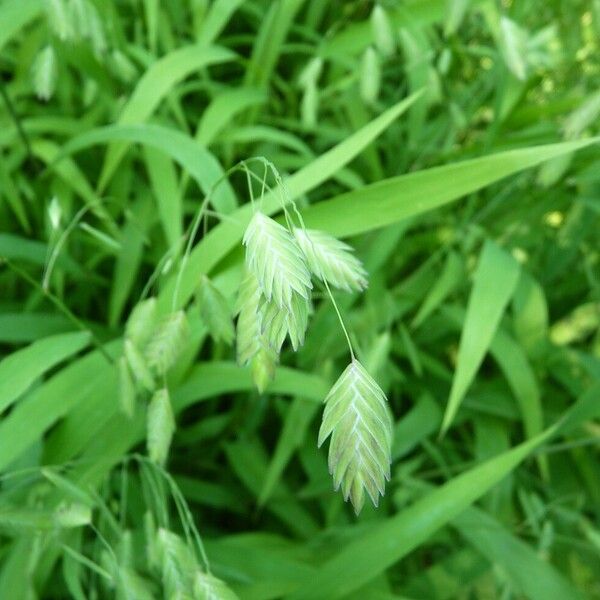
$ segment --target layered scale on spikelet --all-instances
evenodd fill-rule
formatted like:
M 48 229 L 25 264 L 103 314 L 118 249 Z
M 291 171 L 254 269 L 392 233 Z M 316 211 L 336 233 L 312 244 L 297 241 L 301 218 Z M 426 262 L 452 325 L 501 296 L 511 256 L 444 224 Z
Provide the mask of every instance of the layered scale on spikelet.
M 341 487 L 345 500 L 350 499 L 356 513 L 360 512 L 364 503 L 364 490 L 368 493 L 374 505 L 378 505 L 379 496 L 384 494 L 386 481 L 390 476 L 392 429 L 392 422 L 388 409 L 385 394 L 360 363 L 354 358 L 334 385 L 325 399 L 325 408 L 318 440 L 319 448 L 331 434 L 329 453 L 329 469 L 333 477 L 335 490 Z
M 360 260 L 352 254 L 353 249 L 348 245 L 323 231 L 294 228 L 294 236 L 296 241 L 306 258 L 307 264 L 316 277 L 339 289 L 347 291 L 362 291 L 368 286 L 368 276 Z
M 301 252 L 289 231 L 284 227 L 266 215 L 256 212 L 249 224 L 244 235 L 243 242 L 246 247 L 246 264 L 248 269 L 256 275 L 263 294 L 268 301 L 273 300 L 279 308 L 292 310 L 293 295 L 297 294 L 306 300 L 309 300 L 311 287 L 310 274 Z
M 253 272 L 247 272 L 241 281 L 236 309 L 238 315 L 236 340 L 237 360 L 240 365 L 251 365 L 253 379 L 257 388 L 262 393 L 271 379 L 273 378 L 278 360 L 278 353 L 270 344 L 268 338 L 263 331 L 261 320 L 260 309 L 262 294 L 258 280 Z

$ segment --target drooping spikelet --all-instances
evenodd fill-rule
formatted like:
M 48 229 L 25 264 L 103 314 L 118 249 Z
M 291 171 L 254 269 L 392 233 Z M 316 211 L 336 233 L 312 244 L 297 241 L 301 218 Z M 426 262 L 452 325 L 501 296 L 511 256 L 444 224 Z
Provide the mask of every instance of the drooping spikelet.
M 155 386 L 154 378 L 146 362 L 146 360 L 131 340 L 125 338 L 124 347 L 124 351 L 127 363 L 137 383 L 144 387 L 147 391 L 152 391 Z
M 296 293 L 308 300 L 312 286 L 310 279 L 310 274 L 304 260 L 303 256 L 289 231 L 272 219 L 260 212 L 256 212 L 249 224 L 244 235 L 243 242 L 246 247 L 246 264 L 249 271 L 253 272 L 258 280 L 261 291 L 267 300 L 273 300 L 279 308 L 291 308 L 293 294 Z
M 361 291 L 367 287 L 368 283 L 367 274 L 360 260 L 352 254 L 353 250 L 349 245 L 326 233 L 318 230 L 309 230 L 294 228 L 294 237 L 306 258 L 307 264 L 316 277 L 337 288 L 349 291 Z
M 145 354 L 148 365 L 160 374 L 164 374 L 173 366 L 184 347 L 188 332 L 187 320 L 184 311 L 180 310 L 165 316 L 157 327 L 147 344 Z
M 225 298 L 210 280 L 205 276 L 203 276 L 196 295 L 198 300 L 201 316 L 211 336 L 216 340 L 221 340 L 228 344 L 232 342 L 235 334 L 230 309 Z
M 51 99 L 54 94 L 56 88 L 57 74 L 57 67 L 55 51 L 51 45 L 47 45 L 38 53 L 34 61 L 32 69 L 33 75 L 33 82 L 36 95 L 40 100 L 47 101 Z
M 361 61 L 359 86 L 361 97 L 366 104 L 371 105 L 375 103 L 378 99 L 381 85 L 381 67 L 379 57 L 374 48 L 368 47 L 363 54 Z
M 195 576 L 193 586 L 194 598 L 209 600 L 238 600 L 238 596 L 221 580 L 209 573 L 198 571 Z
M 175 430 L 175 420 L 168 391 L 165 387 L 155 392 L 152 397 L 148 406 L 147 417 L 147 445 L 149 458 L 153 461 L 161 465 L 165 463 L 167 458 L 171 442 L 172 436 Z
M 135 305 L 130 314 L 127 320 L 125 328 L 125 334 L 126 338 L 132 341 L 139 349 L 143 349 L 153 333 L 156 326 L 158 313 L 157 312 L 157 302 L 156 298 L 148 298 Z
M 395 51 L 396 45 L 394 30 L 386 11 L 381 5 L 377 4 L 374 7 L 370 18 L 374 41 L 377 48 L 384 57 L 388 57 L 393 55 Z
M 274 376 L 279 354 L 270 343 L 262 328 L 260 307 L 262 299 L 262 295 L 257 278 L 252 272 L 247 272 L 244 277 L 240 286 L 236 310 L 238 314 L 236 343 L 237 347 L 237 360 L 240 365 L 251 365 L 253 379 L 256 386 L 261 393 L 265 390 L 268 383 Z
M 293 293 L 290 308 L 281 309 L 272 301 L 268 301 L 263 297 L 259 308 L 262 331 L 269 343 L 279 353 L 287 335 L 295 352 L 304 342 L 310 309 L 310 302 L 298 294 Z
M 334 385 L 325 399 L 325 408 L 318 440 L 319 448 L 331 434 L 329 453 L 329 469 L 333 477 L 335 490 L 341 486 L 345 500 L 350 499 L 357 515 L 363 507 L 365 488 L 374 505 L 378 505 L 379 495 L 383 495 L 385 490 L 385 481 L 389 480 L 390 474 L 392 431 L 392 423 L 385 395 L 378 385 L 357 360 L 353 359 Z
M 132 379 L 128 363 L 126 357 L 122 356 L 119 360 L 118 364 L 119 376 L 119 405 L 122 412 L 131 418 L 135 412 L 136 394 L 135 386 Z

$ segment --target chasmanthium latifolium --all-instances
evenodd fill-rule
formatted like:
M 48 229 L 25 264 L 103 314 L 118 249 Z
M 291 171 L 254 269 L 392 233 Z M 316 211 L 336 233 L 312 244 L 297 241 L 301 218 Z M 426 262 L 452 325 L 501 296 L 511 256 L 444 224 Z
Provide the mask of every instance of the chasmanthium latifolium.
M 237 355 L 239 364 L 251 366 L 255 384 L 261 393 L 274 375 L 283 343 L 287 337 L 295 351 L 303 344 L 311 310 L 312 277 L 322 282 L 332 299 L 330 287 L 350 292 L 362 291 L 368 286 L 367 274 L 362 264 L 354 255 L 351 247 L 325 232 L 281 225 L 258 210 L 253 216 L 242 239 L 245 247 L 245 272 L 239 291 L 237 307 Z M 350 501 L 358 515 L 364 504 L 365 490 L 375 506 L 385 489 L 385 481 L 390 478 L 392 423 L 385 394 L 356 358 L 350 346 L 352 360 L 325 398 L 325 409 L 318 442 L 319 447 L 330 436 L 329 467 L 336 490 L 341 488 L 345 499 Z
M 129 417 L 134 416 L 138 392 L 149 396 L 146 415 L 148 455 L 152 460 L 162 465 L 166 462 L 173 433 L 175 429 L 175 422 L 168 391 L 166 387 L 159 388 L 159 382 L 164 382 L 167 372 L 176 362 L 185 344 L 188 333 L 186 313 L 182 310 L 178 310 L 159 318 L 156 298 L 151 298 L 139 302 L 132 311 L 126 323 L 123 356 L 119 359 L 118 366 L 121 410 Z

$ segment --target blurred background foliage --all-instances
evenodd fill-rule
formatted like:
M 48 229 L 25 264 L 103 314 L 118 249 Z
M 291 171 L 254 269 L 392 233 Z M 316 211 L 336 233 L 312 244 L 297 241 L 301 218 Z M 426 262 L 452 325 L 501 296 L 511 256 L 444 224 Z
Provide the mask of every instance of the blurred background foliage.
M 538 151 L 537 146 L 586 139 L 598 134 L 600 111 L 600 1 L 468 0 L 327 1 L 323 0 L 1 0 L 0 5 L 0 404 L 0 598 L 8 598 L 256 598 L 600 598 L 600 409 L 600 189 L 600 157 L 595 145 Z M 285 351 L 277 379 L 261 396 L 227 344 L 209 338 L 195 297 L 188 306 L 191 335 L 167 381 L 178 419 L 166 471 L 144 459 L 145 399 L 141 393 L 133 418 L 122 414 L 116 366 L 125 320 L 145 290 L 163 295 L 181 262 L 184 235 L 210 185 L 241 160 L 265 156 L 285 177 L 296 172 L 291 191 L 311 222 L 351 240 L 370 274 L 370 288 L 361 298 L 340 294 L 338 299 L 360 357 L 388 394 L 395 421 L 392 480 L 378 510 L 367 506 L 358 520 L 332 489 L 324 452 L 315 448 L 322 398 L 347 361 L 347 350 L 330 302 L 317 302 L 305 346 L 297 355 Z M 198 234 L 197 269 L 208 274 L 233 308 L 242 255 L 232 226 L 248 196 L 245 178 L 235 172 L 215 195 L 207 232 Z M 540 439 L 513 461 L 510 448 L 529 443 L 574 407 L 587 406 L 574 425 Z M 373 120 L 411 94 L 420 94 L 381 127 Z M 349 154 L 321 163 L 316 158 L 345 143 Z M 434 168 L 483 157 L 463 170 Z M 195 284 L 191 275 L 183 282 L 192 297 Z M 490 459 L 488 472 L 473 470 Z M 424 176 L 393 179 L 417 171 Z

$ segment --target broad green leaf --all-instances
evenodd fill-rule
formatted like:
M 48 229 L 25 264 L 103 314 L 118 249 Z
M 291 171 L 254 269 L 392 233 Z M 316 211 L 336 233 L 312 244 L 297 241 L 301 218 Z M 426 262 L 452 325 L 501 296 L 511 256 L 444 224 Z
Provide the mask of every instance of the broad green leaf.
M 255 39 L 250 60 L 245 72 L 244 83 L 245 87 L 263 87 L 268 84 L 280 54 L 284 42 L 296 14 L 305 0 L 288 0 L 284 2 L 275 2 L 270 4 L 266 14 L 261 22 L 261 26 Z
M 215 157 L 201 145 L 186 135 L 176 130 L 149 124 L 139 124 L 137 125 L 116 125 L 103 127 L 86 132 L 72 139 L 62 148 L 62 152 L 56 159 L 56 168 L 60 168 L 60 163 L 68 154 L 73 153 L 94 145 L 121 140 L 143 144 L 157 149 L 170 156 L 182 166 L 197 182 L 202 191 L 207 194 L 215 187 L 210 199 L 214 206 L 220 211 L 226 213 L 231 211 L 236 206 L 235 193 L 226 180 L 217 187 L 213 186 L 223 178 L 223 170 Z
M 580 425 L 585 420 L 600 414 L 597 398 L 600 386 L 596 386 L 575 403 L 563 419 L 540 435 L 458 476 L 416 502 L 411 506 L 398 514 L 377 524 L 348 544 L 330 559 L 324 563 L 315 576 L 311 578 L 310 586 L 305 586 L 290 596 L 293 600 L 342 597 L 363 585 L 397 562 L 428 539 L 432 534 L 458 516 L 476 500 L 487 492 L 513 470 L 538 447 L 559 433 L 565 433 Z
M 13 343 L 32 342 L 55 334 L 67 332 L 75 330 L 76 326 L 67 318 L 61 314 L 42 312 L 4 312 L 0 314 L 0 342 Z
M 400 513 L 374 526 L 358 539 L 350 543 L 325 563 L 312 580 L 310 585 L 292 595 L 293 600 L 320 598 L 340 598 L 366 583 L 424 542 L 436 531 L 455 517 L 509 473 L 537 447 L 554 433 L 554 429 L 550 429 L 540 436 L 524 443 L 497 457 L 484 463 L 453 479 Z
M 143 123 L 154 111 L 166 95 L 182 80 L 196 71 L 205 67 L 235 59 L 235 54 L 226 49 L 217 47 L 209 47 L 199 44 L 177 49 L 155 62 L 141 78 L 118 119 L 117 124 L 124 125 Z M 126 144 L 115 144 L 108 148 L 99 182 L 99 191 L 103 190 L 116 170 L 126 151 Z
M 488 240 L 482 250 L 474 277 L 474 283 L 469 299 L 465 321 L 461 336 L 456 369 L 448 402 L 442 425 L 442 433 L 446 432 L 455 417 L 457 411 L 483 360 L 500 322 L 501 318 L 517 284 L 520 271 L 519 263 L 497 245 Z
M 500 567 L 507 574 L 508 578 L 525 597 L 532 600 L 583 600 L 584 594 L 575 589 L 563 575 L 547 561 L 543 560 L 535 550 L 512 534 L 490 515 L 476 508 L 471 508 L 452 521 L 452 526 L 456 527 L 461 535 L 465 538 L 495 566 Z
M 38 16 L 43 10 L 44 4 L 43 0 L 5 0 L 0 6 L 0 23 L 2 23 L 0 30 L 0 51 L 6 43 L 27 24 Z
M 585 140 L 517 149 L 412 173 L 384 180 L 312 205 L 303 214 L 306 226 L 323 229 L 339 237 L 351 236 L 391 224 L 445 205 L 511 175 L 540 164 L 545 161 L 598 143 L 599 137 Z M 302 171 L 294 175 L 294 181 L 304 179 Z M 311 169 L 312 163 L 305 170 Z
M 77 332 L 56 335 L 42 339 L 21 350 L 12 353 L 0 362 L 0 414 L 20 396 L 42 375 L 56 365 L 85 348 L 90 343 L 90 334 L 86 332 Z
M 531 438 L 541 433 L 543 426 L 543 416 L 540 391 L 536 376 L 521 346 L 506 332 L 498 328 L 490 344 L 489 349 L 491 354 L 500 367 L 519 406 L 526 435 Z M 466 316 L 462 310 L 451 307 L 443 311 L 444 315 L 448 317 L 459 330 L 464 327 L 463 322 Z M 543 473 L 547 475 L 547 463 L 544 457 L 540 457 L 540 463 Z
M 109 414 L 116 409 L 118 396 L 115 369 L 105 370 L 106 358 L 97 352 L 93 352 L 63 369 L 38 388 L 32 392 L 11 411 L 9 415 L 0 421 L 0 436 L 3 441 L 0 451 L 0 471 L 5 471 L 10 464 L 25 451 L 62 417 L 75 407 L 87 403 L 92 396 L 102 398 L 105 413 Z
M 208 45 L 213 43 L 231 19 L 233 14 L 245 0 L 216 0 L 212 4 L 203 22 L 197 38 L 198 44 L 204 45 Z
M 183 216 L 182 201 L 179 189 L 175 168 L 171 159 L 152 147 L 146 147 L 144 151 L 146 166 L 156 201 L 158 205 L 158 210 L 164 231 L 170 248 L 176 248 L 181 241 L 183 233 Z
M 200 120 L 196 134 L 196 138 L 200 143 L 206 147 L 210 146 L 224 128 L 240 113 L 251 106 L 260 104 L 266 101 L 266 94 L 260 90 L 251 88 L 244 88 L 242 89 L 233 89 L 221 92 L 216 96 L 204 111 Z
M 450 252 L 442 272 L 435 282 L 433 286 L 429 291 L 411 324 L 413 328 L 419 327 L 435 309 L 439 307 L 444 301 L 463 281 L 465 270 L 463 263 L 458 254 L 454 252 Z

